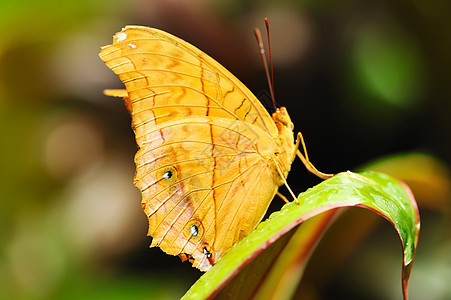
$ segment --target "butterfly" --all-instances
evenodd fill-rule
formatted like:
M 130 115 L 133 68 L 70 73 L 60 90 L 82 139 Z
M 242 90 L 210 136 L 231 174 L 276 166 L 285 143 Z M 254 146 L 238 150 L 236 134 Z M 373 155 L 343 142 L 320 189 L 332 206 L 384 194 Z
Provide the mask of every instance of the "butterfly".
M 170 34 L 160 30 L 141 26 L 127 26 L 113 37 L 113 44 L 101 48 L 100 57 L 125 85 L 126 90 L 105 90 L 106 95 L 123 97 L 132 118 L 132 124 L 139 149 L 135 156 L 136 169 L 134 184 L 142 191 L 142 207 L 148 218 L 149 224 L 148 235 L 152 237 L 151 247 L 158 246 L 169 255 L 178 255 L 203 271 L 207 271 L 240 240 L 251 232 L 261 221 L 280 185 L 285 184 L 291 165 L 297 154 L 310 171 L 321 175 L 298 149 L 302 137 L 299 133 L 295 142 L 293 131 L 294 126 L 286 109 L 282 107 L 276 110 L 271 116 L 260 102 L 245 85 L 215 60 L 192 45 Z

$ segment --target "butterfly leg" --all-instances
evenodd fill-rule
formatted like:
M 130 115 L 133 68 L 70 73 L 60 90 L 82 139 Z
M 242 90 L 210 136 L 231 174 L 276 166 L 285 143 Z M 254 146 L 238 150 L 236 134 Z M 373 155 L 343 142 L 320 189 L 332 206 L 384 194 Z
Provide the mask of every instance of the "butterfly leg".
M 102 92 L 107 96 L 118 97 L 128 97 L 128 94 L 126 90 L 124 89 L 106 89 Z
M 303 136 L 302 136 L 301 132 L 298 132 L 295 148 L 296 150 L 294 154 L 294 158 L 297 155 L 301 160 L 304 165 L 308 171 L 320 178 L 325 179 L 326 179 L 330 178 L 334 176 L 334 174 L 329 174 L 318 171 L 309 160 L 307 151 Z M 299 149 L 300 142 L 302 144 L 303 150 L 305 157 L 304 156 Z
M 278 164 L 277 160 L 273 157 L 276 168 L 282 179 L 284 183 L 284 184 L 287 188 L 293 198 L 295 202 L 295 203 L 299 205 L 299 203 L 295 195 L 289 186 L 282 171 L 281 170 L 279 165 Z
M 284 195 L 277 191 L 276 195 L 282 199 L 285 203 L 289 203 L 289 201 Z

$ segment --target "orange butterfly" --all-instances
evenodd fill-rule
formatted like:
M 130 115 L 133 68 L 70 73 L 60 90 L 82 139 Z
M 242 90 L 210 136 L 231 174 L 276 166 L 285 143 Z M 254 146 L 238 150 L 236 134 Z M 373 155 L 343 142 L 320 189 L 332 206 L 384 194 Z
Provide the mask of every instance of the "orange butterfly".
M 241 239 L 250 233 L 262 219 L 279 186 L 285 183 L 293 161 L 297 153 L 310 171 L 325 178 L 330 176 L 319 172 L 297 150 L 302 137 L 299 133 L 295 144 L 293 132 L 294 126 L 285 108 L 278 109 L 271 117 L 255 96 L 234 76 L 216 61 L 192 45 L 168 33 L 155 29 L 137 26 L 128 26 L 114 36 L 114 43 L 102 48 L 100 58 L 119 76 L 127 90 L 105 90 L 108 95 L 124 97 L 125 103 L 132 116 L 132 123 L 139 149 L 135 157 L 136 166 L 135 185 L 142 191 L 142 206 L 149 219 L 149 234 L 153 238 L 151 247 L 158 246 L 167 253 L 192 262 L 194 266 L 206 272 Z

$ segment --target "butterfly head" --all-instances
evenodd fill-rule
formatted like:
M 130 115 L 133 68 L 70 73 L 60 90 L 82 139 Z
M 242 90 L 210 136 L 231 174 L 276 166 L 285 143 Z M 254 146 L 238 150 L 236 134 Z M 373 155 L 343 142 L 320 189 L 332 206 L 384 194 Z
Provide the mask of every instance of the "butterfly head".
M 286 108 L 285 107 L 281 107 L 276 110 L 272 115 L 274 121 L 280 132 L 282 129 L 284 127 L 291 131 L 293 131 L 294 127 L 294 124 L 293 124 L 289 115 Z

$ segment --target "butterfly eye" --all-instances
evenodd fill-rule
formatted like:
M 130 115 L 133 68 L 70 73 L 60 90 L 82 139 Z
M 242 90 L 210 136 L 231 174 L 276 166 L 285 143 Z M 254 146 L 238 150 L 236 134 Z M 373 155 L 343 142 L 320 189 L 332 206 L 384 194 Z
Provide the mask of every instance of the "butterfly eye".
M 177 178 L 177 170 L 172 166 L 167 166 L 157 171 L 157 178 L 159 181 L 159 183 L 165 186 L 168 186 L 175 182 Z
M 185 238 L 195 241 L 199 240 L 203 236 L 204 230 L 202 223 L 198 220 L 196 219 L 192 219 L 186 224 L 184 230 L 183 230 Z

